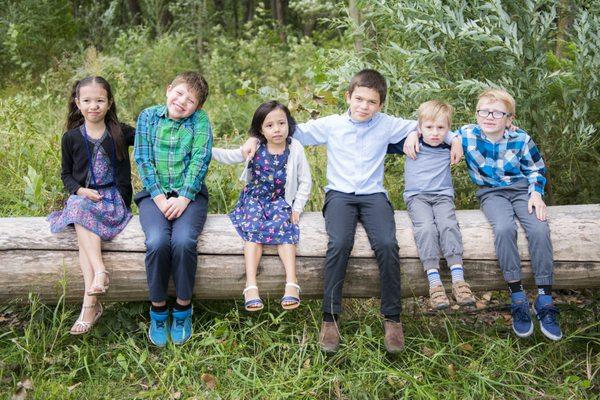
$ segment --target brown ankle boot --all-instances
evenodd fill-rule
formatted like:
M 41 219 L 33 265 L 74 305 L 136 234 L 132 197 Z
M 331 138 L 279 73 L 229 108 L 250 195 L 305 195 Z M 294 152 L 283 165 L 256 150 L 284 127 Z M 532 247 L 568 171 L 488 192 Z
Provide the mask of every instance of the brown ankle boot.
M 329 322 L 323 321 L 322 324 L 320 334 L 320 346 L 322 351 L 326 353 L 334 353 L 338 350 L 339 346 L 340 338 L 339 333 L 336 322 Z
M 384 341 L 387 352 L 392 354 L 398 353 L 403 349 L 404 345 L 404 339 L 402 326 L 402 322 L 397 322 L 386 320 L 384 320 L 384 333 L 385 331 Z

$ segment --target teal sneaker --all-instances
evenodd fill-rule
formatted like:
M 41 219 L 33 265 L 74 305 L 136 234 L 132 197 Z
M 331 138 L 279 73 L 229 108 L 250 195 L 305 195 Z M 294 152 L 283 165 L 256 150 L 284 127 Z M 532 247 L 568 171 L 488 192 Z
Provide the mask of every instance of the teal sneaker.
M 151 309 L 150 312 L 150 316 L 151 320 L 150 325 L 148 332 L 148 337 L 151 343 L 153 343 L 155 346 L 162 347 L 166 346 L 168 339 L 169 333 L 167 329 L 168 310 L 161 312 L 156 312 Z
M 172 343 L 180 345 L 186 342 L 191 337 L 192 331 L 192 319 L 193 309 L 191 308 L 187 310 L 172 310 L 172 322 L 170 332 Z

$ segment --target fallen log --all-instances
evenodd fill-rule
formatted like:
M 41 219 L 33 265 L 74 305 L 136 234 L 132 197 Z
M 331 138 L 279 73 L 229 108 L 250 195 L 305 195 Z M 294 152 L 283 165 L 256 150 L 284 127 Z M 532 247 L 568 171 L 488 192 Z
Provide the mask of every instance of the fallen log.
M 0 302 L 26 298 L 31 291 L 48 303 L 56 302 L 64 292 L 66 301 L 79 301 L 83 293 L 83 285 L 77 258 L 77 243 L 74 230 L 70 229 L 60 234 L 51 234 L 44 217 L 0 218 Z M 549 206 L 549 216 L 555 260 L 555 288 L 600 288 L 600 247 L 596 242 L 600 236 L 600 205 Z M 210 215 L 198 244 L 198 270 L 195 286 L 195 296 L 200 299 L 223 299 L 240 298 L 245 281 L 241 240 L 226 215 Z M 132 301 L 148 299 L 144 263 L 144 237 L 138 218 L 134 217 L 125 230 L 112 241 L 103 243 L 103 257 L 107 268 L 111 273 L 111 287 L 105 299 L 111 301 Z M 457 214 L 463 236 L 465 273 L 474 290 L 480 291 L 506 288 L 494 252 L 492 230 L 482 213 L 477 210 L 460 210 Z M 323 265 L 327 242 L 324 221 L 320 213 L 304 213 L 300 222 L 301 238 L 297 251 L 297 267 L 304 298 L 318 298 L 322 296 Z M 375 259 L 364 230 L 359 226 L 350 260 L 344 291 L 345 297 L 377 297 L 379 293 L 379 275 Z M 413 238 L 411 224 L 406 213 L 398 210 L 395 214 L 398 241 L 400 248 L 403 297 L 426 294 L 428 288 Z M 283 293 L 284 272 L 274 247 L 265 245 L 265 253 L 258 271 L 259 285 L 264 296 L 277 297 Z M 520 227 L 518 245 L 523 263 L 523 281 L 528 286 L 534 285 L 526 239 Z M 442 279 L 449 283 L 449 272 L 442 268 Z

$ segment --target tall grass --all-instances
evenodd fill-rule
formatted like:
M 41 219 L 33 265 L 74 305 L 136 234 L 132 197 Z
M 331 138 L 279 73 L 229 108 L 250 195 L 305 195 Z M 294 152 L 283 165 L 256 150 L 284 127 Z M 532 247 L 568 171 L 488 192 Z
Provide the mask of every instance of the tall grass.
M 556 344 L 545 340 L 537 328 L 534 336 L 526 340 L 517 339 L 502 316 L 489 326 L 479 314 L 424 315 L 419 309 L 411 311 L 412 301 L 406 300 L 404 318 L 406 350 L 396 357 L 387 356 L 382 343 L 382 328 L 375 301 L 348 301 L 341 327 L 343 346 L 335 356 L 326 356 L 318 349 L 318 332 L 320 321 L 320 301 L 310 301 L 294 312 L 283 312 L 276 302 L 270 301 L 264 311 L 250 316 L 241 307 L 241 302 L 195 302 L 193 337 L 184 345 L 155 349 L 147 340 L 147 305 L 138 303 L 108 305 L 100 324 L 86 337 L 72 337 L 67 332 L 79 309 L 61 304 L 52 308 L 32 299 L 29 306 L 8 314 L 5 306 L 1 315 L 11 317 L 14 325 L 0 327 L 0 380 L 4 387 L 0 392 L 7 396 L 28 378 L 33 382 L 32 398 L 95 398 L 300 399 L 362 399 L 385 398 L 428 399 L 575 399 L 596 398 L 600 365 L 600 323 L 597 318 L 600 302 L 596 292 L 589 307 L 561 304 L 564 339 Z

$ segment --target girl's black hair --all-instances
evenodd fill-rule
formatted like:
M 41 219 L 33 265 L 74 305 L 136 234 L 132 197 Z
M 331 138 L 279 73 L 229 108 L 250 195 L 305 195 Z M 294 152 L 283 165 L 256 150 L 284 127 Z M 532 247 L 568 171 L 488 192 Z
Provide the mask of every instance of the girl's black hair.
M 68 111 L 66 125 L 67 131 L 78 127 L 86 122 L 76 103 L 76 99 L 79 98 L 81 88 L 93 84 L 97 84 L 103 87 L 107 92 L 109 107 L 104 119 L 114 144 L 118 160 L 121 161 L 125 156 L 126 148 L 124 144 L 124 139 L 122 129 L 117 116 L 117 110 L 110 84 L 103 77 L 97 76 L 89 76 L 75 82 L 72 88 L 68 104 Z
M 277 109 L 281 109 L 286 115 L 288 126 L 288 131 L 287 142 L 289 145 L 297 125 L 288 108 L 284 105 L 275 100 L 271 100 L 260 105 L 254 113 L 249 131 L 250 136 L 258 138 L 263 145 L 267 141 L 265 137 L 262 133 L 262 125 L 267 115 L 271 112 Z

